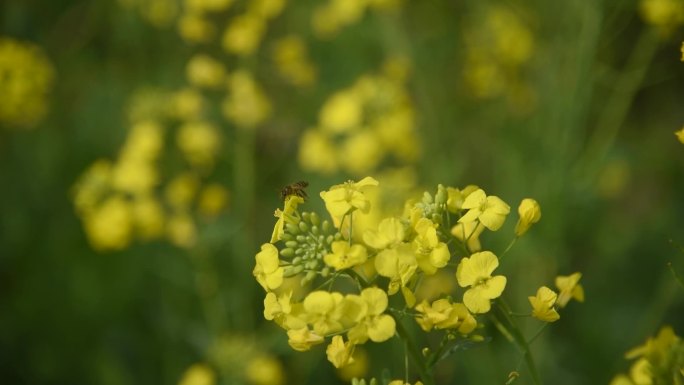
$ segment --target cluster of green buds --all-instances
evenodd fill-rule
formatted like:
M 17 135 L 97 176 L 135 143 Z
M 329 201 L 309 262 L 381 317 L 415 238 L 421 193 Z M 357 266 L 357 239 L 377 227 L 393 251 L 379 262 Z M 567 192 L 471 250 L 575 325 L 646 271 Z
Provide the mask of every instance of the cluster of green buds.
M 284 268 L 283 274 L 285 278 L 292 277 L 304 272 L 301 284 L 303 286 L 311 282 L 318 275 L 326 278 L 332 270 L 324 263 L 323 258 L 330 253 L 332 242 L 342 240 L 342 234 L 326 219 L 322 220 L 316 212 L 303 212 L 299 218 L 295 218 L 289 223 L 285 224 L 281 239 L 285 244 L 285 248 L 279 251 L 283 261 L 291 263 Z

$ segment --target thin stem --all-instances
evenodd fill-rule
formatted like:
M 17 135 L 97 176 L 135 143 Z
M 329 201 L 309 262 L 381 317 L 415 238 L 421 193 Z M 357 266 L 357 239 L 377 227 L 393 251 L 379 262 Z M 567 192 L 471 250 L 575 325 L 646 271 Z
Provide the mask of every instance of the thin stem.
M 404 342 L 407 350 L 412 359 L 420 377 L 424 385 L 435 385 L 434 379 L 431 370 L 427 366 L 423 356 L 403 324 L 396 314 L 392 314 L 396 322 L 396 329 L 399 336 Z
M 499 260 L 499 261 L 504 257 L 517 241 L 518 237 L 516 236 L 517 237 L 513 238 L 506 248 L 501 254 L 498 258 Z
M 540 385 L 541 383 L 529 346 L 520 329 L 514 319 L 509 316 L 510 309 L 503 298 L 499 298 L 496 303 L 498 311 L 510 326 L 507 330 L 514 339 L 519 348 L 524 352 L 524 358 L 533 380 L 535 384 Z
M 548 327 L 549 323 L 544 323 L 533 336 L 529 339 L 528 344 L 530 345 L 542 334 L 544 330 Z

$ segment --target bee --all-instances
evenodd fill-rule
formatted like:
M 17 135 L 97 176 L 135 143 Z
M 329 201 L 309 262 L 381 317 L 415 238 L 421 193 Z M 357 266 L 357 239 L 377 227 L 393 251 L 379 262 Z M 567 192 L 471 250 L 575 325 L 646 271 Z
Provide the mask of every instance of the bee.
M 306 199 L 308 196 L 305 190 L 309 183 L 305 181 L 300 181 L 288 185 L 282 188 L 280 192 L 280 197 L 284 200 L 289 196 L 294 195 Z

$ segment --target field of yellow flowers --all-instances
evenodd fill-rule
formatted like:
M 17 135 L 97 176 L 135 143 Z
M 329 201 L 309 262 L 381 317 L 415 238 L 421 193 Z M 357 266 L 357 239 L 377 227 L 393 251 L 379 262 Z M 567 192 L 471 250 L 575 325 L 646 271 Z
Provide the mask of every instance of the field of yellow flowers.
M 521 1 L 313 0 L 6 0 L 0 3 L 0 384 L 336 385 L 412 385 L 527 384 L 684 385 L 684 0 Z

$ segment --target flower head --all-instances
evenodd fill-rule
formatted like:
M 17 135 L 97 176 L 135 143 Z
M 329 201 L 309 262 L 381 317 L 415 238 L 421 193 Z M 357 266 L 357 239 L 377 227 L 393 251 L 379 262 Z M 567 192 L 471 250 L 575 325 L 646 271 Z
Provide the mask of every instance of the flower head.
M 261 246 L 261 251 L 256 256 L 256 265 L 253 271 L 253 274 L 264 289 L 268 291 L 278 288 L 283 283 L 283 268 L 279 266 L 278 249 L 270 243 L 266 243 Z
M 371 177 L 367 177 L 358 182 L 349 181 L 343 184 L 332 186 L 328 191 L 324 191 L 319 194 L 324 201 L 327 209 L 333 219 L 335 226 L 339 228 L 343 217 L 349 213 L 357 209 L 366 214 L 370 209 L 370 202 L 363 192 L 369 187 L 378 186 L 378 181 Z
M 278 218 L 271 237 L 270 243 L 273 243 L 281 239 L 282 235 L 283 235 L 285 223 L 292 223 L 292 218 L 293 214 L 296 210 L 298 205 L 304 202 L 303 198 L 296 195 L 290 195 L 286 197 L 285 202 L 284 209 L 281 211 L 280 209 L 276 209 L 274 216 Z
M 582 286 L 578 284 L 578 283 L 581 278 L 581 273 L 577 272 L 567 276 L 558 276 L 555 282 L 556 286 L 560 291 L 556 302 L 561 309 L 566 306 L 570 299 L 574 299 L 580 302 L 584 302 L 584 291 Z
M 417 260 L 410 244 L 406 243 L 400 243 L 397 247 L 390 249 L 386 249 L 377 254 L 375 261 L 375 267 L 379 275 L 390 278 L 390 283 L 388 291 L 389 295 L 394 294 L 402 287 L 406 285 L 413 276 L 418 266 Z
M 544 322 L 553 322 L 559 319 L 560 317 L 554 307 L 557 298 L 557 294 L 546 286 L 543 286 L 538 289 L 536 296 L 529 296 L 528 298 L 533 309 L 532 316 Z
M 313 345 L 319 344 L 324 342 L 324 338 L 321 336 L 310 330 L 306 327 L 301 328 L 288 330 L 287 333 L 289 338 L 288 343 L 294 350 L 301 351 L 306 351 L 310 349 Z
M 426 300 L 414 308 L 421 314 L 415 318 L 418 323 L 425 332 L 429 332 L 432 328 L 441 329 L 445 329 L 450 328 L 455 329 L 464 334 L 470 333 L 475 329 L 477 322 L 467 309 L 463 303 L 453 303 L 447 299 L 438 299 L 430 305 Z
M 462 259 L 457 268 L 456 276 L 458 282 L 461 287 L 470 287 L 465 293 L 463 297 L 463 302 L 470 311 L 474 313 L 487 313 L 490 309 L 490 300 L 499 297 L 505 288 L 506 282 L 506 277 L 501 275 L 492 277 L 491 274 L 499 266 L 498 258 L 491 251 L 483 251 L 471 255 Z
M 510 211 L 510 207 L 502 200 L 495 196 L 487 196 L 481 188 L 469 194 L 461 206 L 464 209 L 470 210 L 458 220 L 462 223 L 471 222 L 477 220 L 490 230 L 495 231 L 499 229 L 503 224 L 507 215 Z
M 343 337 L 339 335 L 335 335 L 332 339 L 326 350 L 326 354 L 328 359 L 336 368 L 340 368 L 354 362 L 352 356 L 354 349 L 355 345 L 348 341 L 345 344 Z
M 518 208 L 518 211 L 520 218 L 516 225 L 515 232 L 516 236 L 520 237 L 527 232 L 531 225 L 539 221 L 541 217 L 540 207 L 537 201 L 533 199 L 529 198 L 524 198 L 521 202 Z
M 383 342 L 390 338 L 394 335 L 396 326 L 395 320 L 389 315 L 383 314 L 388 305 L 388 298 L 386 292 L 378 288 L 372 287 L 363 290 L 360 295 L 348 295 L 347 299 L 356 303 L 355 307 L 360 310 L 356 314 L 356 324 L 348 333 L 348 337 L 353 343 L 360 344 L 364 343 L 369 339 L 375 342 Z
M 416 254 L 418 265 L 425 273 L 431 275 L 437 272 L 438 269 L 445 267 L 451 257 L 447 245 L 439 240 L 437 233 L 437 229 L 434 223 L 430 220 L 426 218 L 421 218 L 415 226 L 415 230 L 417 234 L 412 244 L 414 250 Z
M 367 261 L 367 253 L 364 246 L 357 244 L 350 246 L 347 241 L 336 241 L 331 244 L 332 253 L 325 255 L 324 260 L 326 264 L 338 270 L 342 270 L 362 264 Z

